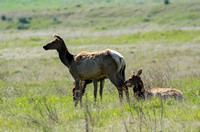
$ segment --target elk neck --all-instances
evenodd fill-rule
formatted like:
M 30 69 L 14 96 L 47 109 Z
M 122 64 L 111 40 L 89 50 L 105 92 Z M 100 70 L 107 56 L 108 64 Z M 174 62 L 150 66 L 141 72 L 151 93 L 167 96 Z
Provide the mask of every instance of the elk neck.
M 73 55 L 70 53 L 69 52 L 66 46 L 65 45 L 64 43 L 63 46 L 59 49 L 57 51 L 59 55 L 59 57 L 63 64 L 69 68 L 74 60 L 74 55 Z
M 137 86 L 137 89 L 134 89 L 134 93 L 137 93 L 139 98 L 141 98 L 145 99 L 145 94 L 149 93 L 148 92 L 144 87 L 144 85 L 142 81 L 141 84 L 140 82 Z

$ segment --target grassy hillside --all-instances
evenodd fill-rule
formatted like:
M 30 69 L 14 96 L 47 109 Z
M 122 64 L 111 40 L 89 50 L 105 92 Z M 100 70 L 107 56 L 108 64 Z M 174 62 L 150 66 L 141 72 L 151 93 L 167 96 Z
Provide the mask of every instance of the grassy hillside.
M 174 3 L 167 6 L 161 3 L 160 4 L 146 5 L 135 5 L 131 6 L 129 5 L 116 7 L 116 6 L 107 7 L 103 6 L 75 7 L 63 8 L 59 8 L 40 10 L 10 12 L 0 13 L 1 17 L 0 24 L 0 29 L 5 31 L 10 30 L 38 30 L 43 29 L 59 30 L 63 29 L 68 30 L 102 31 L 106 30 L 127 29 L 134 29 L 136 28 L 149 29 L 161 27 L 166 28 L 194 27 L 198 27 L 200 22 L 200 15 L 199 13 L 200 9 L 199 2 L 192 2 L 188 3 Z
M 112 0 L 101 1 L 93 0 L 94 1 L 86 0 L 80 4 L 77 0 L 71 1 L 59 0 L 55 2 L 46 0 L 40 1 L 15 1 L 8 0 L 4 1 L 0 1 L 0 16 L 1 16 L 0 25 L 0 131 L 103 131 L 200 131 L 200 125 L 200 56 L 199 52 L 200 46 L 200 13 L 199 1 L 183 0 L 173 0 L 171 4 L 166 6 L 159 0 L 133 0 L 135 1 L 127 0 L 122 1 Z M 71 89 L 73 85 L 73 79 L 68 70 L 60 61 L 56 51 L 45 51 L 42 47 L 53 39 L 52 34 L 56 33 L 64 39 L 68 48 L 71 53 L 76 54 L 84 51 L 91 52 L 109 48 L 118 51 L 124 56 L 126 63 L 126 79 L 130 76 L 133 71 L 137 72 L 138 69 L 143 68 L 143 72 L 141 76 L 147 89 L 155 87 L 169 87 L 178 89 L 182 91 L 185 99 L 181 102 L 170 99 L 164 102 L 160 99 L 156 99 L 145 101 L 136 101 L 133 95 L 132 87 L 129 90 L 131 103 L 127 104 L 124 98 L 122 106 L 119 102 L 117 90 L 109 80 L 106 80 L 103 95 L 103 99 L 101 102 L 98 94 L 97 103 L 94 103 L 93 90 L 93 84 L 88 85 L 83 100 L 84 106 L 75 108 L 72 96 Z
M 82 1 L 78 0 L 55 0 L 57 1 L 51 0 L 42 0 L 44 1 L 36 0 L 8 0 L 4 1 L 0 1 L 0 12 L 16 11 L 25 10 L 29 10 L 46 9 L 63 8 L 67 7 L 78 6 L 78 7 L 83 6 L 115 6 L 134 5 L 141 5 L 158 3 L 162 3 L 162 1 L 160 0 L 122 0 L 124 1 L 118 0 L 100 0 L 102 1 L 96 0 L 86 0 Z M 173 0 L 172 3 L 181 2 L 187 2 L 192 0 Z

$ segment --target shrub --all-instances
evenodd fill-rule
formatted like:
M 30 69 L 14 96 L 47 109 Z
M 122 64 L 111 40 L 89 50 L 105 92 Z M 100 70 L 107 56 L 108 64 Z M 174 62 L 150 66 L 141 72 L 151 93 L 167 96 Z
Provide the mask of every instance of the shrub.
M 24 24 L 19 24 L 17 27 L 18 30 L 23 30 L 28 29 L 28 26 Z
M 29 22 L 28 18 L 24 17 L 21 17 L 18 19 L 20 23 L 26 24 L 30 23 Z
M 170 3 L 169 0 L 164 0 L 164 4 L 166 4 L 166 5 Z
M 77 4 L 76 7 L 79 8 L 82 6 L 79 4 Z
M 32 17 L 28 17 L 29 22 L 31 19 L 32 21 Z
M 1 19 L 4 21 L 7 19 L 5 15 L 2 15 Z
M 145 18 L 144 17 L 143 22 L 149 22 L 151 20 L 149 18 Z
M 53 17 L 53 21 L 57 21 L 57 18 L 55 17 Z
M 107 3 L 110 3 L 112 1 L 110 0 L 106 0 Z

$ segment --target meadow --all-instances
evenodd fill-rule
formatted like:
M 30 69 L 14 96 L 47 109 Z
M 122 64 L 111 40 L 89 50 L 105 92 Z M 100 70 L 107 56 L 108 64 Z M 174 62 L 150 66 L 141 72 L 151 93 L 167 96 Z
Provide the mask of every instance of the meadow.
M 126 4 L 112 0 L 99 2 L 95 0 L 92 4 L 89 0 L 82 3 L 69 1 L 66 5 L 63 4 L 64 0 L 57 3 L 52 3 L 53 6 L 48 5 L 48 0 L 31 2 L 25 6 L 21 6 L 28 1 L 21 0 L 15 4 L 8 0 L 4 3 L 0 2 L 1 6 L 5 5 L 10 8 L 0 8 L 0 77 L 0 131 L 200 131 L 200 27 L 199 1 L 182 0 L 171 2 L 171 5 L 165 5 L 159 1 L 153 0 L 146 2 L 131 1 L 126 0 Z M 109 80 L 106 80 L 103 95 L 103 100 L 100 100 L 99 93 L 96 104 L 94 101 L 93 90 L 93 84 L 88 85 L 86 92 L 83 98 L 83 108 L 79 107 L 75 108 L 72 96 L 73 79 L 68 70 L 61 62 L 56 51 L 45 51 L 42 47 L 53 39 L 52 34 L 55 33 L 60 35 L 65 41 L 69 51 L 74 54 L 84 51 L 91 52 L 109 48 L 118 51 L 124 56 L 126 63 L 126 78 L 143 67 L 143 72 L 141 76 L 145 84 L 145 88 L 148 89 L 155 87 L 169 87 L 178 89 L 182 91 L 185 99 L 181 102 L 171 99 L 164 101 L 156 98 L 152 100 L 138 101 L 134 98 L 132 88 L 129 88 L 131 103 L 128 105 L 124 95 L 123 104 L 120 104 L 117 90 Z

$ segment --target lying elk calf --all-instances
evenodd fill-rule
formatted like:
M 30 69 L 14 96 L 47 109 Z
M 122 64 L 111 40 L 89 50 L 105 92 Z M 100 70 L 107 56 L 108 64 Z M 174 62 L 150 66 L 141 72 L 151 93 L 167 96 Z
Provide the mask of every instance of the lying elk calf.
M 83 85 L 82 88 L 83 88 L 82 91 L 81 96 L 85 93 L 86 85 L 92 83 L 93 81 L 94 89 L 94 99 L 96 102 L 97 98 L 96 100 L 97 96 L 97 88 L 98 90 L 97 86 L 98 88 L 97 82 L 98 84 L 98 81 L 100 82 L 100 90 L 99 91 L 101 99 L 102 99 L 102 96 L 104 84 L 105 80 L 103 79 L 102 79 L 98 80 L 99 81 L 93 80 L 85 80 L 82 85 Z M 72 89 L 73 100 L 75 103 L 75 86 L 73 86 Z
M 57 51 L 62 62 L 69 70 L 70 74 L 71 74 L 75 81 L 75 105 L 76 107 L 80 99 L 80 106 L 82 106 L 82 82 L 86 80 L 98 80 L 103 78 L 107 78 L 115 85 L 117 89 L 119 94 L 120 102 L 122 102 L 123 96 L 123 90 L 126 90 L 125 91 L 128 103 L 129 101 L 129 96 L 128 89 L 124 83 L 125 79 L 125 68 L 126 66 L 124 58 L 121 54 L 116 51 L 108 49 L 101 51 L 89 53 L 87 52 L 83 52 L 76 55 L 71 54 L 65 44 L 64 40 L 60 37 L 56 35 L 54 35 L 54 39 L 49 43 L 42 47 L 46 50 L 57 50 Z
M 155 96 L 155 97 L 159 97 L 165 100 L 169 98 L 174 98 L 180 100 L 182 100 L 183 96 L 182 92 L 180 90 L 168 88 L 153 88 L 149 90 L 145 90 L 143 82 L 140 76 L 142 73 L 142 69 L 141 69 L 136 73 L 138 74 L 133 73 L 133 75 L 132 75 L 128 78 L 129 79 L 125 81 L 125 83 L 127 87 L 132 87 L 133 85 L 133 89 L 134 95 L 137 100 L 142 99 L 146 99 L 144 98 L 150 99 Z

